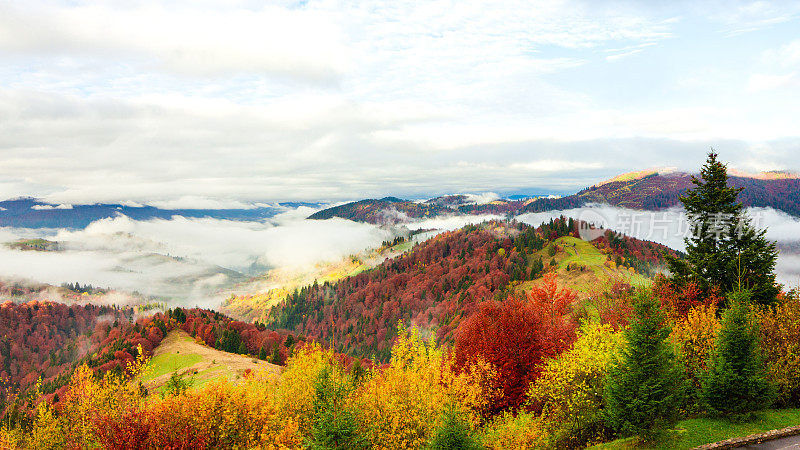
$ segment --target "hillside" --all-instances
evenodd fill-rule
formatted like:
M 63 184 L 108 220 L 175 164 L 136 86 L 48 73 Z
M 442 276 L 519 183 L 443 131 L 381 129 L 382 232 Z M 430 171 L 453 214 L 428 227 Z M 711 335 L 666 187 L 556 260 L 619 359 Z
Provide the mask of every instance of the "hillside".
M 310 215 L 308 219 L 322 220 L 334 217 L 346 218 L 351 220 L 379 224 L 392 224 L 406 222 L 410 219 L 416 219 L 441 215 L 451 210 L 447 205 L 432 203 L 419 203 L 400 199 L 393 197 L 387 197 L 382 199 L 368 199 L 328 208 Z
M 309 217 L 309 219 L 324 219 L 335 217 L 372 223 L 403 223 L 415 218 L 454 215 L 508 215 L 559 210 L 581 207 L 593 203 L 599 203 L 639 210 L 659 210 L 677 205 L 682 194 L 692 186 L 692 174 L 670 170 L 645 170 L 621 175 L 584 189 L 572 195 L 556 198 L 533 198 L 517 200 L 500 199 L 484 204 L 464 203 L 464 196 L 439 197 L 423 203 L 396 199 L 388 200 L 366 200 L 349 203 L 320 211 Z M 744 189 L 739 198 L 745 206 L 774 208 L 796 216 L 800 215 L 800 177 L 783 173 L 751 175 L 730 176 L 730 184 Z
M 321 262 L 312 266 L 290 267 L 270 269 L 267 273 L 238 284 L 232 289 L 230 295 L 221 306 L 221 312 L 248 321 L 265 321 L 269 310 L 280 303 L 295 290 L 314 283 L 335 282 L 343 278 L 356 275 L 380 264 L 386 259 L 396 257 L 412 247 L 414 237 L 407 239 L 399 237 L 393 242 L 386 242 L 379 248 L 367 250 L 338 260 Z
M 385 360 L 400 321 L 435 333 L 439 342 L 450 342 L 458 325 L 473 313 L 483 300 L 512 295 L 519 286 L 541 277 L 546 270 L 554 271 L 561 280 L 570 280 L 570 288 L 589 291 L 586 287 L 603 285 L 610 281 L 637 283 L 644 281 L 644 276 L 634 274 L 656 272 L 661 263 L 661 251 L 670 251 L 657 244 L 608 235 L 590 244 L 577 238 L 577 224 L 571 220 L 559 219 L 535 228 L 520 223 L 490 222 L 441 234 L 417 245 L 407 253 L 384 262 L 375 268 L 335 282 L 318 283 L 300 288 L 287 296 L 282 304 L 270 310 L 267 325 L 290 330 L 321 341 L 333 341 L 336 350 L 356 356 Z
M 169 332 L 159 345 L 154 349 L 149 366 L 142 377 L 145 387 L 152 393 L 159 392 L 174 373 L 180 376 L 186 377 L 194 388 L 199 388 L 211 382 L 224 379 L 230 382 L 236 382 L 249 372 L 265 372 L 273 374 L 279 373 L 279 366 L 255 358 L 219 350 L 199 343 L 183 330 L 178 329 Z

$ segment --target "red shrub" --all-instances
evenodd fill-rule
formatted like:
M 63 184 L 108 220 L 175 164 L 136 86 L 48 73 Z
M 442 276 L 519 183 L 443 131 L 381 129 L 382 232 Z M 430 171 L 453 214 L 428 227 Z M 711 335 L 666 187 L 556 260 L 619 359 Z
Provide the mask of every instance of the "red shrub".
M 486 412 L 491 416 L 504 410 L 518 408 L 525 400 L 528 386 L 539 376 L 543 360 L 556 355 L 570 347 L 576 336 L 576 326 L 567 316 L 568 306 L 575 298 L 575 292 L 557 286 L 554 275 L 546 276 L 544 282 L 523 297 L 513 296 L 503 301 L 490 300 L 482 303 L 479 310 L 460 326 L 456 333 L 455 353 L 457 366 L 463 369 L 481 358 L 495 366 L 499 372 L 497 382 L 503 393 L 502 397 L 494 400 Z

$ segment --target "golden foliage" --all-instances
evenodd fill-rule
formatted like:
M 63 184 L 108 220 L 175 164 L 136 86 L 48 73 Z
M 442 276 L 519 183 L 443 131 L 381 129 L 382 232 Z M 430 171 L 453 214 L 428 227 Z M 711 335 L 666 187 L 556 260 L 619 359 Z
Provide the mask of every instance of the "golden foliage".
M 483 428 L 482 439 L 485 446 L 492 450 L 530 449 L 543 447 L 546 443 L 545 436 L 541 428 L 541 419 L 533 413 L 521 411 L 515 416 L 508 412 L 495 417 L 492 421 Z
M 611 325 L 591 322 L 584 325 L 577 340 L 571 349 L 548 361 L 539 379 L 533 383 L 529 392 L 531 403 L 540 405 L 542 409 L 540 428 L 547 435 L 551 445 L 558 447 L 576 447 L 604 436 L 605 432 L 602 416 L 604 382 L 607 369 L 615 354 L 624 344 L 624 335 L 620 332 L 615 332 Z
M 800 406 L 800 301 L 792 296 L 783 299 L 777 306 L 757 309 L 753 313 L 760 324 L 761 342 L 761 348 L 764 354 L 768 372 L 772 381 L 778 385 L 778 403 L 784 405 Z
M 677 321 L 670 335 L 670 340 L 676 348 L 679 358 L 683 364 L 688 378 L 696 389 L 700 389 L 700 375 L 707 370 L 707 362 L 714 351 L 716 338 L 721 326 L 716 314 L 716 305 L 699 305 L 690 309 L 686 317 Z
M 447 405 L 454 404 L 467 414 L 473 427 L 479 423 L 479 411 L 487 401 L 483 389 L 495 374 L 494 370 L 485 364 L 476 365 L 473 370 L 457 373 L 452 368 L 452 361 L 432 339 L 426 343 L 420 338 L 417 329 L 408 331 L 401 327 L 398 340 L 393 348 L 390 366 L 382 370 L 375 370 L 365 384 L 354 393 L 367 439 L 373 448 L 398 449 L 420 448 L 426 444 L 434 431 Z

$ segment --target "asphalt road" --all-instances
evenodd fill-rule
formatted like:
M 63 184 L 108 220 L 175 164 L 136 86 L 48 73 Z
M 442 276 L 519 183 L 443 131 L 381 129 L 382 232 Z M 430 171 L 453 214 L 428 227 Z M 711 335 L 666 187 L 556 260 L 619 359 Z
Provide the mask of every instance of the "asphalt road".
M 800 449 L 800 435 L 769 441 L 759 444 L 752 444 L 739 448 L 748 449 L 769 450 Z

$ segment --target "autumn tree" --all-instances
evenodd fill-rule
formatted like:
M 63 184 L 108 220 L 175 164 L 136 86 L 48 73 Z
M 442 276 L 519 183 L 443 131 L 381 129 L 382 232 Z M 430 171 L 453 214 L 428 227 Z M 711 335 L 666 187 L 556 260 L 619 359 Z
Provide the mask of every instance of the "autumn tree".
M 545 359 L 556 356 L 571 345 L 576 335 L 576 326 L 567 316 L 569 304 L 575 299 L 575 293 L 568 289 L 558 287 L 554 275 L 547 275 L 543 283 L 533 288 L 525 297 L 513 295 L 504 300 L 489 300 L 482 303 L 478 311 L 469 318 L 457 331 L 455 347 L 456 365 L 463 368 L 483 359 L 497 368 L 502 397 L 494 400 L 487 411 L 490 416 L 505 410 L 518 408 L 525 401 L 529 384 L 538 377 Z
M 752 301 L 763 304 L 772 304 L 779 293 L 774 271 L 777 258 L 776 245 L 765 238 L 765 230 L 756 230 L 744 212 L 743 206 L 736 198 L 743 189 L 729 186 L 726 166 L 717 159 L 717 154 L 711 151 L 700 173 L 700 178 L 692 177 L 693 188 L 680 198 L 689 219 L 691 236 L 685 239 L 686 249 L 686 259 L 680 259 L 673 256 L 667 257 L 673 281 L 680 286 L 695 281 L 706 295 L 715 289 L 723 293 L 731 292 L 738 288 L 748 288 L 752 293 Z

